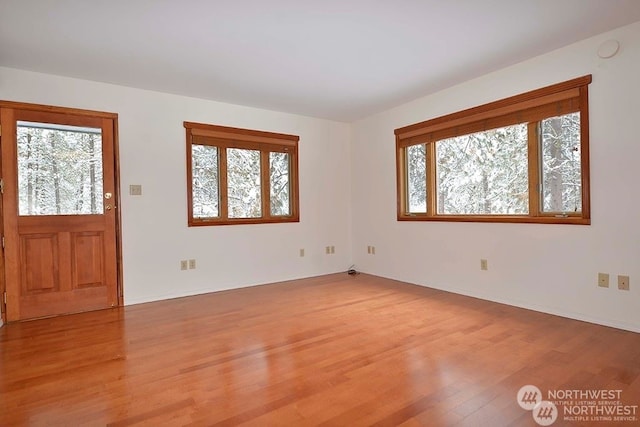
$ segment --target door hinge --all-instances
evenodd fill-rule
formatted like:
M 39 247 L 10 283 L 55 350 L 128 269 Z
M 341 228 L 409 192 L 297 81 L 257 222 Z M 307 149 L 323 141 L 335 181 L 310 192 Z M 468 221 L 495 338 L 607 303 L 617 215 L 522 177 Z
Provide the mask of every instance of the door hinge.
M 0 194 L 4 194 L 4 181 L 1 177 L 0 180 Z

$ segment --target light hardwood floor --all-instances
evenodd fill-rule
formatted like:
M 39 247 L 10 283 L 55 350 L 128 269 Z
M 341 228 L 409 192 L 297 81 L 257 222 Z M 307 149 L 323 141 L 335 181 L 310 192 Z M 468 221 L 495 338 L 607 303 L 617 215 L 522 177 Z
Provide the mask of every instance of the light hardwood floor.
M 640 334 L 575 321 L 362 274 L 354 277 L 341 274 L 8 325 L 0 330 L 0 425 L 113 425 L 162 425 L 351 426 L 368 425 L 391 426 L 536 426 L 530 411 L 522 410 L 515 399 L 519 388 L 530 383 L 546 393 L 552 389 L 572 390 L 609 389 L 620 390 L 623 405 L 640 405 Z M 562 414 L 554 425 L 640 425 L 640 421 L 615 424 L 565 421 Z

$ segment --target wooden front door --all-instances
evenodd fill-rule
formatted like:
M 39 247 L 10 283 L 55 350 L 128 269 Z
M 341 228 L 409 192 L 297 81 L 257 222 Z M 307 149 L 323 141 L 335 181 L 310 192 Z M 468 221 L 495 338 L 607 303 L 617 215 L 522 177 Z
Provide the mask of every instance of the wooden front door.
M 3 201 L 3 218 L 6 298 L 6 320 L 12 321 L 113 307 L 119 304 L 118 277 L 117 270 L 116 155 L 114 135 L 117 116 L 113 114 L 9 103 L 0 103 L 2 167 L 4 184 Z

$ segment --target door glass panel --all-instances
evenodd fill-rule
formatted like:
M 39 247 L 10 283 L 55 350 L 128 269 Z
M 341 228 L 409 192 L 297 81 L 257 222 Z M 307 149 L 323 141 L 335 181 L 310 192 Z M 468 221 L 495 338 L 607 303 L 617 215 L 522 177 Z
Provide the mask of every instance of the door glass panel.
M 19 216 L 40 215 L 70 215 L 103 214 L 103 187 L 102 142 L 101 129 L 42 123 L 18 121 L 17 127 L 18 175 L 19 199 Z

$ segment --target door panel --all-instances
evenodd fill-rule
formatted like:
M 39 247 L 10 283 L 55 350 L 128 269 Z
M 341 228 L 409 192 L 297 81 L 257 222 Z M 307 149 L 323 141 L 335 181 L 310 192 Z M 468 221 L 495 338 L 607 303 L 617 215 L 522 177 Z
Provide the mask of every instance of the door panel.
M 57 234 L 51 233 L 47 234 L 38 234 L 22 235 L 20 239 L 21 256 L 20 257 L 22 294 L 25 296 L 48 292 L 56 292 L 60 290 L 58 273 L 57 268 L 58 264 L 58 243 Z
M 105 278 L 103 265 L 105 256 L 104 251 L 104 233 L 100 232 L 86 232 L 82 233 L 72 233 L 72 270 L 74 287 L 78 288 L 98 286 L 104 286 L 106 281 Z
M 11 321 L 105 308 L 118 305 L 117 256 L 115 144 L 114 137 L 115 117 L 104 117 L 104 113 L 81 112 L 61 109 L 37 111 L 33 109 L 1 108 L 0 113 L 2 128 L 2 158 L 5 186 L 3 198 L 3 224 L 5 232 L 5 270 L 7 297 L 7 320 Z

